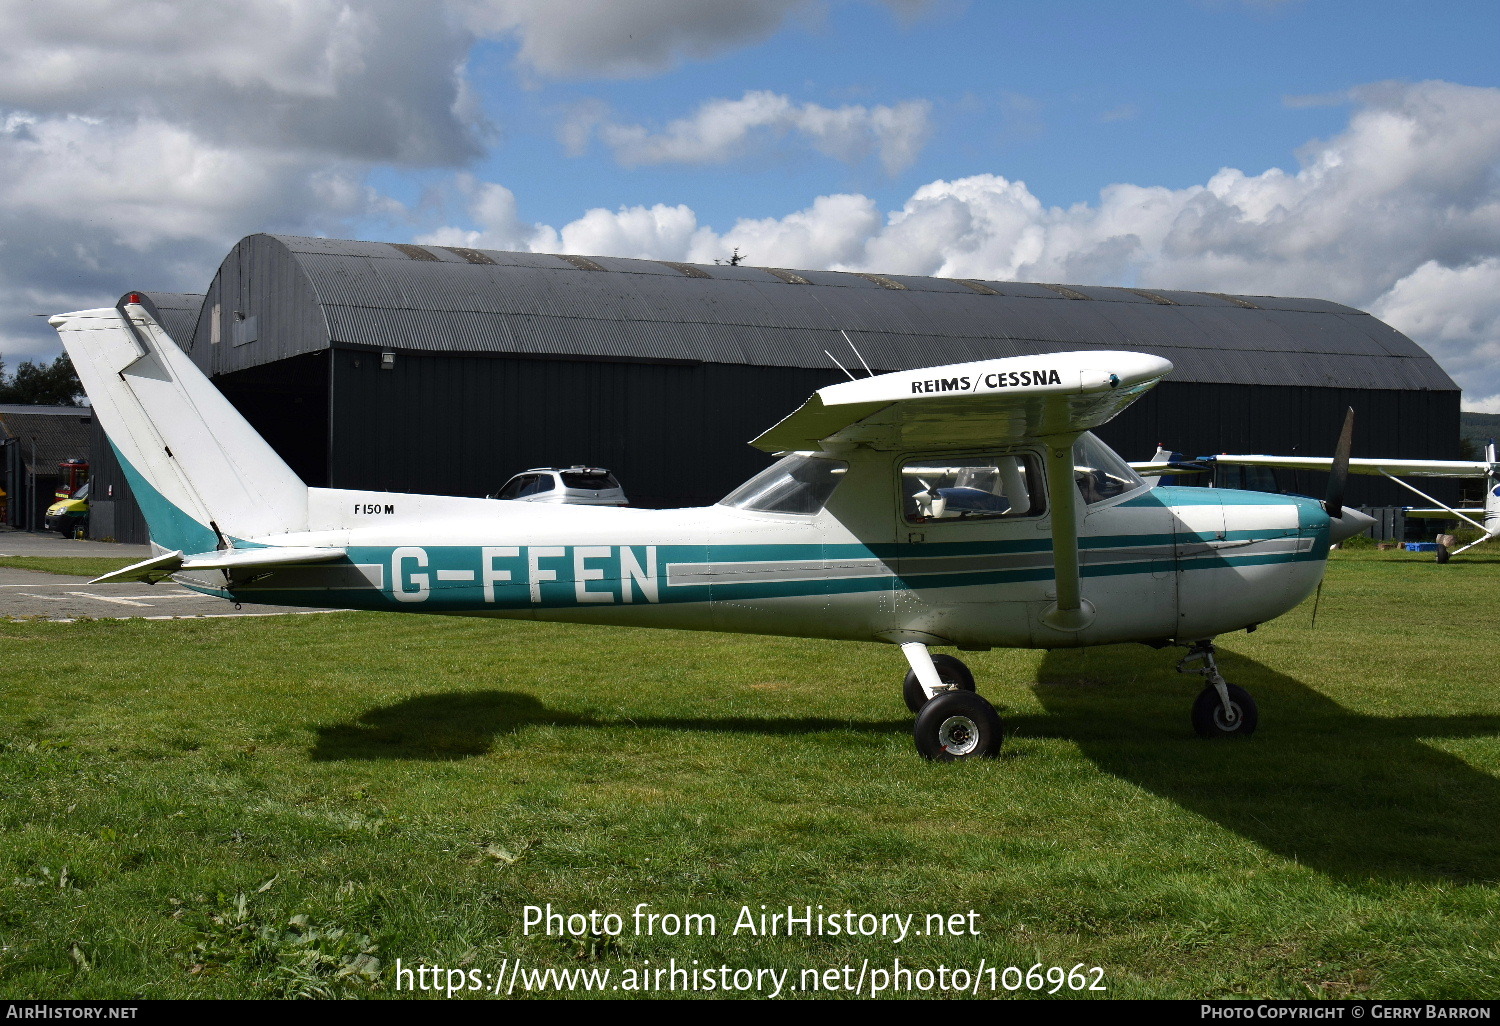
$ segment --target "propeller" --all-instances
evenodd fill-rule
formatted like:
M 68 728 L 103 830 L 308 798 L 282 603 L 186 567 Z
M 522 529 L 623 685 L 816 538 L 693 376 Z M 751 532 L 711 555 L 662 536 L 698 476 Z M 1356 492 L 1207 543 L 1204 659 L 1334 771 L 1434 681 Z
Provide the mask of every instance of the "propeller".
M 1354 410 L 1351 406 L 1347 411 L 1330 472 L 1328 490 L 1323 504 L 1326 512 L 1332 519 L 1343 519 L 1343 500 L 1347 480 L 1354 420 Z
M 1374 522 L 1371 518 L 1357 510 L 1345 511 L 1343 503 L 1349 468 L 1354 420 L 1354 410 L 1351 406 L 1347 410 L 1330 471 L 1329 485 L 1323 505 L 1328 517 L 1341 523 L 1331 528 L 1331 539 L 1336 542 L 1360 531 Z M 1320 578 L 1312 607 L 1311 627 L 1315 628 L 1325 578 Z

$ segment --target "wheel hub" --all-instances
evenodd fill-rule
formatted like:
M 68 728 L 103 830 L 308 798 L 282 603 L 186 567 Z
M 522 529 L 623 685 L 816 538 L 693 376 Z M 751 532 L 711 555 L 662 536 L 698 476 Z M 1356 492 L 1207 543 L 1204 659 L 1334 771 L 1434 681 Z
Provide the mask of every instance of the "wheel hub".
M 955 756 L 962 756 L 970 754 L 978 747 L 980 734 L 978 726 L 969 716 L 951 716 L 941 724 L 938 733 L 939 741 L 944 751 Z

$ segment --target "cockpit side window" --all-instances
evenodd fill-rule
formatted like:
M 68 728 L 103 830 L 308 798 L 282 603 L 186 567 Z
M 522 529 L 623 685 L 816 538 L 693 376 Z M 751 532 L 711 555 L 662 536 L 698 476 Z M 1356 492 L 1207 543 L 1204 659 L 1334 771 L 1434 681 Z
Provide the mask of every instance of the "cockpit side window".
M 1039 460 L 1031 453 L 960 457 L 943 455 L 911 458 L 903 463 L 901 471 L 904 516 L 908 523 L 1039 516 L 1045 509 L 1043 481 Z
M 840 461 L 793 454 L 785 457 L 740 486 L 722 500 L 721 505 L 746 510 L 803 515 L 812 515 L 821 511 L 842 479 L 848 465 Z

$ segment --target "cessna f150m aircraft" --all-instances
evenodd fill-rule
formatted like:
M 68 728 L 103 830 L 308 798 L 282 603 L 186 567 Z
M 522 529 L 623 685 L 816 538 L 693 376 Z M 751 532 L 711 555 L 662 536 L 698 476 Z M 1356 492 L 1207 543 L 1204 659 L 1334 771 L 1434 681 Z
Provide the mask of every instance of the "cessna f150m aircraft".
M 883 374 L 829 386 L 752 443 L 783 458 L 711 508 L 664 510 L 493 502 L 485 499 L 312 488 L 300 481 L 138 303 L 52 317 L 142 507 L 157 556 L 98 581 L 153 581 L 168 577 L 200 592 L 247 602 L 694 629 L 886 642 L 900 646 L 910 666 L 904 687 L 920 753 L 938 761 L 996 754 L 1002 725 L 961 661 L 930 649 L 1053 648 L 1132 642 L 1189 647 L 1178 668 L 1206 678 L 1191 719 L 1203 736 L 1249 735 L 1257 724 L 1256 704 L 1216 670 L 1213 638 L 1279 617 L 1312 593 L 1322 577 L 1330 544 L 1367 528 L 1372 520 L 1331 500 L 1199 488 L 1150 487 L 1092 434 L 1172 370 L 1166 359 L 1130 352 L 1056 353 Z

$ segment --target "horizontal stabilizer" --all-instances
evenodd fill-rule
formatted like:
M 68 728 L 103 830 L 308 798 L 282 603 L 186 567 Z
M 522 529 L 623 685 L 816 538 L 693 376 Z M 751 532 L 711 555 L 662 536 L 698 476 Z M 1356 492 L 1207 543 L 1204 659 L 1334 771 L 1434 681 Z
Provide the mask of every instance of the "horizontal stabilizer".
M 103 575 L 90 581 L 89 584 L 99 584 L 133 582 L 142 582 L 151 583 L 169 576 L 181 567 L 183 554 L 179 551 L 172 551 Z
M 90 582 L 94 584 L 139 581 L 151 583 L 170 576 L 178 571 L 237 570 L 312 564 L 332 561 L 346 556 L 346 549 L 339 547 L 265 547 L 208 552 L 185 557 L 180 551 L 170 552 L 102 576 Z

